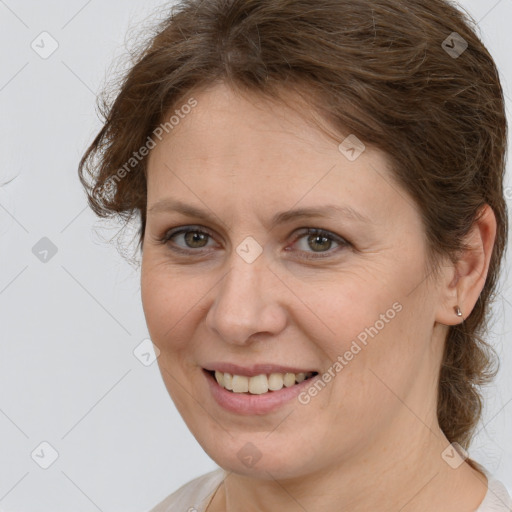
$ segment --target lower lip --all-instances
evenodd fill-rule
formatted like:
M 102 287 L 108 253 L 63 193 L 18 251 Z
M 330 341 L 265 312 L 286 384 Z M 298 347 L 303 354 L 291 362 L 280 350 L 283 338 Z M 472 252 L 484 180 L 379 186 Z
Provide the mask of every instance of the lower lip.
M 291 400 L 299 395 L 302 390 L 310 385 L 320 375 L 307 379 L 300 383 L 287 388 L 283 387 L 281 390 L 268 392 L 261 395 L 241 393 L 236 393 L 227 390 L 219 385 L 213 376 L 205 370 L 203 370 L 211 392 L 215 400 L 220 406 L 228 411 L 243 415 L 263 415 L 275 411 Z

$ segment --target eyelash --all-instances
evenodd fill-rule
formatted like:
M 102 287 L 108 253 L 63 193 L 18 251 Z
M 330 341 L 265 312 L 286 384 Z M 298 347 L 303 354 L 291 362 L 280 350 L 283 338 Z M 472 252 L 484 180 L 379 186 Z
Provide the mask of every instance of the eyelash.
M 329 240 L 337 243 L 340 247 L 330 250 L 322 252 L 316 252 L 300 251 L 307 254 L 318 254 L 314 256 L 305 256 L 305 258 L 311 260 L 324 258 L 332 256 L 338 250 L 351 246 L 351 243 L 345 239 L 331 232 L 318 228 L 298 228 L 303 230 L 293 239 L 293 245 L 302 238 L 307 236 L 314 235 L 325 238 Z M 165 245 L 172 241 L 171 239 L 177 235 L 181 234 L 185 234 L 190 232 L 194 233 L 207 235 L 208 237 L 213 238 L 213 235 L 207 230 L 199 226 L 187 226 L 189 227 L 176 228 L 165 233 L 163 237 L 159 238 L 159 242 Z M 192 252 L 199 252 L 200 250 L 206 248 L 192 249 L 194 248 L 185 249 L 176 245 L 169 248 L 176 252 L 189 255 Z

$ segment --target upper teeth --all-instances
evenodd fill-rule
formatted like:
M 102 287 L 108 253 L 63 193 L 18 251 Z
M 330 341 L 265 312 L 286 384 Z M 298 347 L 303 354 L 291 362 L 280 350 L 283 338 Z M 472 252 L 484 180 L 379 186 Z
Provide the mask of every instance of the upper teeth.
M 305 373 L 273 373 L 269 375 L 261 374 L 256 376 L 250 377 L 215 371 L 215 377 L 219 385 L 228 390 L 238 393 L 248 392 L 252 394 L 262 394 L 270 391 L 277 391 L 285 387 L 289 387 L 301 382 L 313 375 L 311 372 Z

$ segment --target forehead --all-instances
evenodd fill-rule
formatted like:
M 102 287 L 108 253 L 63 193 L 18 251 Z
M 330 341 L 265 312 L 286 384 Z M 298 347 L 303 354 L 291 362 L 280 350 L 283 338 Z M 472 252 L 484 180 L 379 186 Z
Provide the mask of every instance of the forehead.
M 161 140 L 149 155 L 148 169 L 159 169 L 164 158 L 167 164 L 182 164 L 195 160 L 197 170 L 208 168 L 210 172 L 216 169 L 226 171 L 226 166 L 231 174 L 258 167 L 261 172 L 274 175 L 286 176 L 288 170 L 290 177 L 296 175 L 299 162 L 303 161 L 308 166 L 315 160 L 325 167 L 326 159 L 339 158 L 336 139 L 329 138 L 319 127 L 327 125 L 299 95 L 293 94 L 286 98 L 286 104 L 260 95 L 254 92 L 239 92 L 222 83 L 192 92 L 181 98 L 166 115 L 161 125 L 164 129 Z M 188 106 L 193 101 L 193 109 Z
M 345 139 L 334 140 L 317 126 L 309 115 L 257 95 L 240 94 L 222 84 L 214 87 L 194 93 L 182 100 L 184 105 L 192 98 L 196 103 L 193 109 L 180 109 L 178 104 L 169 115 L 177 115 L 180 120 L 163 138 L 151 152 L 148 164 L 148 208 L 165 199 L 189 198 L 197 205 L 201 204 L 201 198 L 211 198 L 215 201 L 240 207 L 268 208 L 274 213 L 289 207 L 316 207 L 327 203 L 358 211 L 367 218 L 381 219 L 384 209 L 390 214 L 402 206 L 395 186 L 390 186 L 391 178 L 388 159 L 384 153 L 369 147 L 364 148 L 358 158 L 351 160 L 338 146 Z

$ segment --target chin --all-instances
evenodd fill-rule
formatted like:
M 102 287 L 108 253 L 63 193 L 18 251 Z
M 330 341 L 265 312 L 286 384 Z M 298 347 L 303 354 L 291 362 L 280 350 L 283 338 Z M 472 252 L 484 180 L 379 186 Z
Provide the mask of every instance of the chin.
M 274 442 L 270 439 L 265 439 L 269 434 L 266 432 L 259 435 L 234 435 L 230 437 L 227 433 L 221 438 L 217 437 L 207 442 L 203 439 L 196 437 L 203 449 L 216 464 L 227 471 L 246 476 L 265 480 L 284 479 L 289 479 L 306 476 L 311 473 L 312 467 L 311 463 L 306 461 L 298 443 L 296 449 L 292 444 L 288 450 L 283 450 L 282 442 L 276 437 Z

